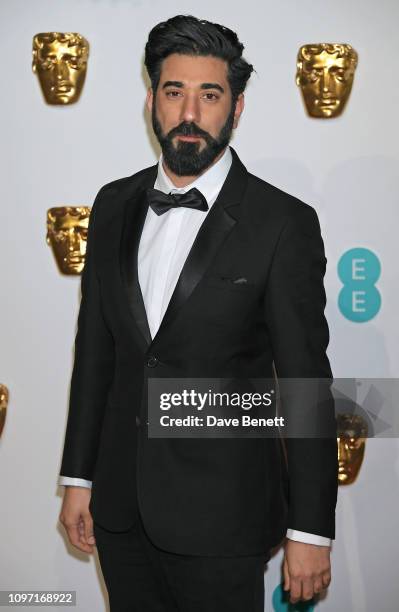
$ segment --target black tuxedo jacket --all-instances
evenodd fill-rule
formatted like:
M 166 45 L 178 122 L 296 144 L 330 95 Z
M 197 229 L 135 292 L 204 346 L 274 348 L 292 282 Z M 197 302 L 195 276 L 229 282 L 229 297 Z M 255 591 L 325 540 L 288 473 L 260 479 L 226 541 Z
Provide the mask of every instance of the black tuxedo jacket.
M 326 262 L 318 218 L 315 209 L 249 173 L 232 148 L 233 163 L 219 195 L 203 223 L 185 263 L 157 335 L 152 340 L 138 279 L 137 258 L 139 242 L 148 207 L 145 191 L 156 179 L 157 165 L 105 185 L 99 192 L 91 211 L 71 383 L 70 400 L 61 474 L 93 481 L 90 510 L 95 521 L 111 531 L 125 531 L 135 523 L 139 509 L 147 532 L 155 545 L 170 552 L 199 555 L 247 555 L 266 552 L 284 538 L 287 527 L 334 538 L 337 491 L 337 436 L 323 439 L 285 439 L 287 463 L 280 439 L 170 439 L 148 438 L 146 404 L 147 380 L 151 377 L 232 377 L 273 378 L 273 361 L 278 377 L 333 377 L 326 351 L 330 335 L 324 313 L 326 298 L 323 282 Z M 246 277 L 247 283 L 237 284 L 225 282 L 221 277 Z M 325 419 L 334 419 L 333 401 L 325 411 Z

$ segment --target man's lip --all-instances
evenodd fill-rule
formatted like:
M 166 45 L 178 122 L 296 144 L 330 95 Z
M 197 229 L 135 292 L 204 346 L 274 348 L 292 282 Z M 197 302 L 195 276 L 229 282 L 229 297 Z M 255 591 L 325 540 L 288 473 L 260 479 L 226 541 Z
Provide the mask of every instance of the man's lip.
M 189 142 L 194 142 L 200 139 L 202 137 L 198 136 L 188 136 L 178 135 L 177 137 L 181 140 Z
M 58 84 L 53 87 L 53 91 L 57 94 L 63 94 L 68 93 L 72 90 L 72 86 L 68 83 L 62 83 Z
M 337 104 L 338 100 L 335 98 L 332 98 L 328 99 L 321 99 L 319 102 L 319 106 L 334 106 Z
M 66 261 L 69 263 L 79 263 L 83 261 L 84 261 L 84 257 L 81 256 L 83 255 L 77 254 L 68 254 L 66 257 Z

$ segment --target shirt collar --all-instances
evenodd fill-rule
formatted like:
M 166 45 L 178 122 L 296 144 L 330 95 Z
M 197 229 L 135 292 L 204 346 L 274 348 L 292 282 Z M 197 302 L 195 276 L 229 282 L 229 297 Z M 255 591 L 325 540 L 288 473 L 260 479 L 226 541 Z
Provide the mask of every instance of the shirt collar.
M 162 152 L 159 159 L 157 176 L 154 187 L 165 193 L 169 193 L 173 190 L 176 193 L 185 193 L 190 189 L 195 187 L 200 190 L 205 197 L 210 206 L 224 184 L 232 163 L 232 154 L 229 146 L 227 146 L 221 158 L 200 176 L 191 183 L 183 188 L 177 188 L 172 182 L 164 170 L 162 163 L 163 157 Z

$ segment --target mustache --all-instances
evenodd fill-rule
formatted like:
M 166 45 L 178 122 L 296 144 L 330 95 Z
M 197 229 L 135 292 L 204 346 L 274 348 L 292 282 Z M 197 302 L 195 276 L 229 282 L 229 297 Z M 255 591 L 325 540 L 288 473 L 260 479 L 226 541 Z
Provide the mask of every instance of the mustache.
M 194 123 L 181 122 L 181 124 L 169 131 L 167 137 L 170 139 L 177 135 L 186 136 L 196 136 L 203 137 L 208 143 L 212 138 L 209 133 L 205 131 L 200 128 Z

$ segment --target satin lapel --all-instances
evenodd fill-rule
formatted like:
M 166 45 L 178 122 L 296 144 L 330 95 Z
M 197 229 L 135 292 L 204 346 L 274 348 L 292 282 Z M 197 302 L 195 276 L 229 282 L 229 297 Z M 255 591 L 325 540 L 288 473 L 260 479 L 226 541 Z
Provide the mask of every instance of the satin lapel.
M 148 175 L 133 196 L 129 197 L 126 201 L 124 207 L 124 217 L 120 248 L 120 266 L 122 279 L 130 309 L 136 324 L 140 332 L 144 349 L 146 351 L 152 340 L 139 280 L 138 273 L 138 249 L 143 228 L 148 208 L 148 204 L 146 196 L 146 187 L 153 187 L 156 177 L 157 169 L 157 165 L 152 167 Z
M 238 157 L 237 153 L 231 148 L 233 159 L 230 170 L 218 197 L 200 228 L 193 245 L 185 262 L 168 306 L 157 333 L 153 341 L 154 343 L 164 333 L 181 308 L 185 303 L 203 276 L 218 251 L 239 218 L 241 210 L 240 206 L 247 184 L 247 170 Z

